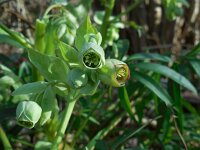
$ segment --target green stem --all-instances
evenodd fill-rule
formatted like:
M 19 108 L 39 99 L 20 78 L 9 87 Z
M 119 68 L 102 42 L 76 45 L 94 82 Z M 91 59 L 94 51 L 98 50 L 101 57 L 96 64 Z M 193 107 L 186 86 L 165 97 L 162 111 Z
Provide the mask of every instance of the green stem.
M 48 14 L 52 9 L 57 8 L 62 8 L 62 5 L 58 4 L 53 4 L 55 5 L 52 5 L 46 9 L 45 13 L 44 14 L 44 18 L 47 17 Z
M 17 32 L 16 33 L 9 29 L 4 25 L 1 23 L 0 24 L 0 28 L 4 30 L 5 32 L 9 34 L 9 36 L 13 38 L 15 40 L 25 48 L 30 49 L 32 48 L 32 45 L 29 43 L 24 39 L 23 39 L 16 34 Z
M 1 125 L 0 126 L 0 139 L 1 139 L 5 150 L 12 150 L 12 147 L 3 129 Z
M 74 105 L 75 107 L 76 100 L 72 100 L 71 102 L 70 100 L 66 107 L 63 113 L 64 113 L 63 116 L 62 121 L 61 119 L 61 123 L 58 130 L 55 140 L 51 149 L 52 150 L 56 150 L 58 149 L 58 145 L 59 145 L 61 141 L 63 136 L 65 133 L 68 123 L 73 111 Z
M 106 39 L 106 35 L 109 24 L 109 19 L 111 15 L 115 2 L 115 0 L 109 0 L 109 3 L 106 7 L 106 9 L 105 14 L 103 19 L 103 23 L 101 27 L 102 41 L 102 46 L 104 47 Z

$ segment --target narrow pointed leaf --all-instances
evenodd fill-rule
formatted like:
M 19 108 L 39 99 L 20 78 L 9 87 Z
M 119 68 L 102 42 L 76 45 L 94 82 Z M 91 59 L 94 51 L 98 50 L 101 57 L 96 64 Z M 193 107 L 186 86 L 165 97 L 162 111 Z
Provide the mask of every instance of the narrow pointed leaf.
M 122 87 L 120 88 L 119 89 L 119 95 L 120 101 L 122 105 L 122 106 L 131 117 L 132 118 L 135 120 L 134 115 L 132 111 L 132 109 L 129 97 L 127 92 L 126 87 Z
M 20 87 L 13 92 L 12 95 L 17 95 L 26 94 L 39 93 L 43 91 L 44 91 L 48 84 L 47 82 L 35 82 L 31 83 L 25 84 Z
M 134 66 L 143 70 L 147 70 L 152 71 L 167 77 L 171 79 L 179 84 L 184 87 L 190 90 L 196 94 L 197 94 L 197 90 L 196 89 L 188 79 L 182 75 L 170 68 L 166 66 L 154 63 L 139 63 Z
M 170 62 L 172 61 L 170 57 L 155 53 L 137 53 L 139 54 L 135 54 L 128 57 L 127 61 L 143 60 L 156 60 L 169 63 Z
M 132 75 L 134 78 L 142 83 L 160 98 L 167 106 L 171 105 L 171 100 L 172 102 L 171 98 L 165 89 L 164 89 L 154 80 L 148 76 L 142 73 L 136 72 L 137 71 L 132 71 Z
M 196 60 L 198 59 L 194 60 L 190 60 L 190 63 L 194 70 L 198 76 L 199 78 L 200 76 L 200 60 Z

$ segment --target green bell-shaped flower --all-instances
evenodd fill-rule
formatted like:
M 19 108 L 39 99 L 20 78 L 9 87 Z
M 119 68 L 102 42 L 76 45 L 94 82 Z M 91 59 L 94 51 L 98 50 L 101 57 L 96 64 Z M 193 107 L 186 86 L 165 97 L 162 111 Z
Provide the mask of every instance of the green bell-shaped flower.
M 91 69 L 97 69 L 102 67 L 105 63 L 105 54 L 103 48 L 96 43 L 94 42 L 88 42 L 87 44 L 86 42 L 80 52 L 79 57 L 79 58 L 81 62 L 86 68 Z
M 68 77 L 68 83 L 71 87 L 76 88 L 80 88 L 86 85 L 88 81 L 88 77 L 86 73 L 82 70 L 78 68 L 73 68 L 75 69 L 70 70 Z
M 130 72 L 129 68 L 126 63 L 123 62 L 116 59 L 107 59 L 105 64 L 99 71 L 99 79 L 105 84 L 110 85 L 115 87 L 119 87 L 124 86 L 126 81 L 128 80 L 130 76 Z
M 33 128 L 40 118 L 42 111 L 41 107 L 35 102 L 33 101 L 23 101 L 19 103 L 16 110 L 16 117 L 17 121 L 20 125 L 25 127 L 28 128 Z

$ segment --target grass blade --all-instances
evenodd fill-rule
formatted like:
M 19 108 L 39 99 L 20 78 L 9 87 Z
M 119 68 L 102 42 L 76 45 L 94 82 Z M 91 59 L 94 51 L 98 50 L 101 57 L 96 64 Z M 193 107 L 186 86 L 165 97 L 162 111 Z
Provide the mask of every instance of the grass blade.
M 142 73 L 141 73 L 134 71 L 133 70 L 132 75 L 133 77 L 142 83 L 153 92 L 168 106 L 171 105 L 171 101 L 172 101 L 170 96 L 169 95 L 166 90 L 165 90 L 154 80 L 148 76 Z
M 137 53 L 139 54 L 135 54 L 129 57 L 128 57 L 127 61 L 143 60 L 147 59 L 148 60 L 156 60 L 169 63 L 170 62 L 172 61 L 170 57 L 162 55 L 155 53 Z
M 197 90 L 196 89 L 189 80 L 182 75 L 168 67 L 158 64 L 154 63 L 138 63 L 138 64 L 134 66 L 137 67 L 143 70 L 147 70 L 155 72 L 159 74 L 161 74 L 171 79 L 179 84 L 184 87 L 190 90 L 196 94 L 197 94 Z

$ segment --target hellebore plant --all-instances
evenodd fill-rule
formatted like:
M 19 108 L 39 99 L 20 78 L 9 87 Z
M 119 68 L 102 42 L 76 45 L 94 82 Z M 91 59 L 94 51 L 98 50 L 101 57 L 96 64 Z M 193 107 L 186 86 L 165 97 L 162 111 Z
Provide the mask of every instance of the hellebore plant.
M 13 95 L 28 94 L 30 99 L 21 102 L 18 104 L 16 112 L 16 117 L 18 124 L 29 129 L 34 127 L 36 124 L 42 126 L 51 119 L 53 113 L 58 111 L 59 108 L 57 102 L 56 95 L 67 98 L 66 106 L 62 113 L 54 142 L 50 146 L 52 150 L 56 150 L 61 141 L 66 129 L 74 107 L 76 102 L 81 96 L 92 95 L 94 94 L 100 82 L 101 81 L 106 84 L 111 86 L 118 87 L 124 86 L 126 81 L 129 79 L 130 74 L 128 66 L 122 61 L 114 59 L 105 59 L 105 55 L 104 50 L 101 45 L 102 39 L 101 35 L 92 25 L 88 16 L 85 20 L 84 20 L 77 30 L 75 38 L 75 46 L 71 46 L 64 40 L 62 38 L 66 33 L 67 25 L 63 25 L 63 21 L 59 23 L 59 18 L 49 18 L 46 16 L 41 20 L 37 20 L 36 24 L 35 39 L 35 43 L 31 44 L 21 43 L 23 47 L 27 50 L 29 59 L 33 66 L 34 82 L 25 84 L 13 92 Z M 4 30 L 7 31 L 8 29 L 2 25 Z

